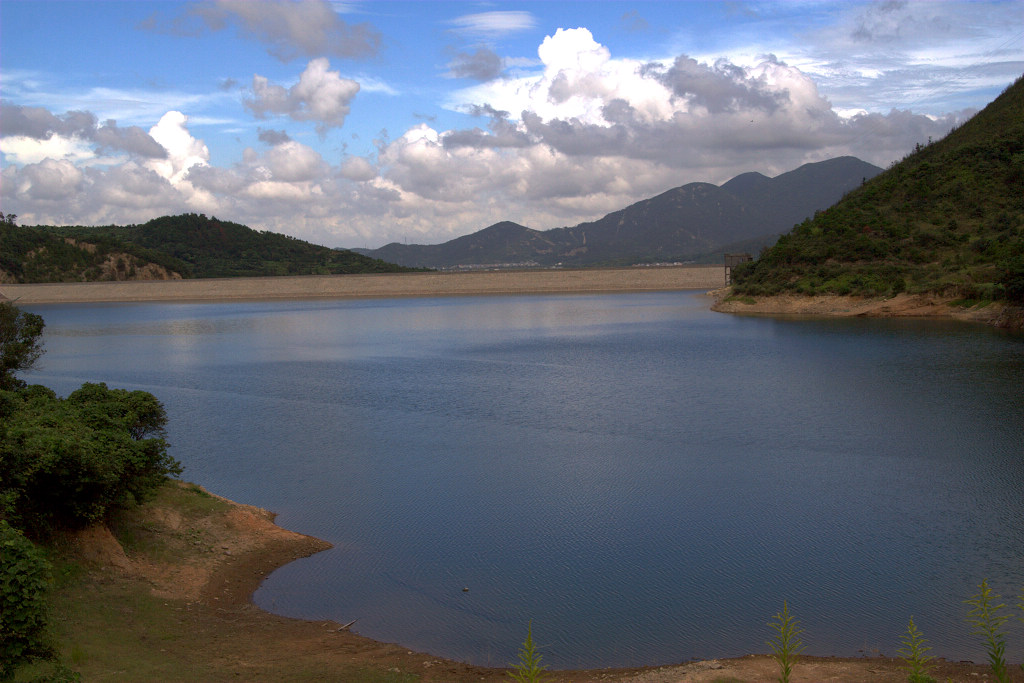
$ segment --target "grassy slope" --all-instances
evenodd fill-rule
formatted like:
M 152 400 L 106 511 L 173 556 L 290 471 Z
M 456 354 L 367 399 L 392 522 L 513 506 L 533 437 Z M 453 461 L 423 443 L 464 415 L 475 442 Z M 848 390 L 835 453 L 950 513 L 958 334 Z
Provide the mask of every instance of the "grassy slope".
M 245 658 L 260 655 L 246 650 L 259 646 L 260 636 L 253 632 L 254 626 L 232 610 L 201 609 L 198 603 L 153 595 L 153 586 L 144 580 L 131 580 L 115 569 L 85 566 L 69 549 L 58 546 L 50 550 L 55 564 L 55 584 L 52 598 L 54 629 L 63 663 L 87 681 L 158 681 L 162 682 L 257 680 L 288 681 L 345 681 L 355 683 L 412 683 L 417 677 L 354 663 L 340 665 L 322 662 L 313 657 L 293 657 L 280 662 L 268 654 L 266 661 L 245 662 Z M 166 485 L 149 505 L 172 510 L 181 515 L 181 526 L 172 533 L 130 510 L 122 515 L 114 529 L 129 558 L 154 564 L 188 562 L 191 557 L 220 553 L 210 534 L 211 519 L 225 515 L 233 505 L 194 486 Z M 27 681 L 48 667 L 44 664 L 22 670 L 14 680 Z M 259 621 L 254 627 L 261 631 L 271 627 Z
M 757 260 L 733 271 L 736 294 L 762 295 L 780 293 L 878 295 L 931 292 L 956 297 L 1024 302 L 1024 77 L 1013 84 L 979 114 L 938 142 L 917 148 L 915 152 L 853 192 L 831 208 L 796 227 Z

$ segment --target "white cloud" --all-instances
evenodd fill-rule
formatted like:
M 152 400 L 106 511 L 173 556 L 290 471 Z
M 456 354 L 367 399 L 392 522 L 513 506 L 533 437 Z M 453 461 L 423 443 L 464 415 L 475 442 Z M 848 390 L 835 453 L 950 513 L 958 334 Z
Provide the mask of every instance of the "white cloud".
M 339 72 L 329 70 L 329 61 L 325 58 L 318 58 L 310 61 L 301 75 L 298 83 L 287 89 L 282 86 L 272 84 L 264 77 L 255 74 L 252 85 L 253 98 L 245 100 L 245 105 L 258 117 L 263 118 L 268 114 L 285 115 L 296 121 L 315 121 L 322 136 L 329 128 L 343 126 L 345 119 L 350 112 L 350 103 L 361 88 L 358 82 L 340 77 Z
M 309 147 L 294 141 L 288 141 L 272 147 L 265 155 L 265 161 L 272 177 L 276 180 L 287 182 L 300 182 L 313 180 L 323 176 L 327 169 L 325 163 L 318 152 Z
M 347 179 L 355 181 L 367 181 L 371 180 L 377 176 L 377 170 L 365 157 L 349 157 L 342 162 L 339 169 L 340 174 Z
M 464 15 L 450 21 L 451 25 L 455 26 L 454 31 L 478 37 L 494 37 L 513 32 L 532 29 L 536 26 L 536 19 L 527 11 L 492 11 L 487 12 Z
M 158 123 L 149 130 L 149 135 L 167 151 L 167 158 L 147 161 L 146 166 L 160 175 L 173 185 L 177 185 L 183 181 L 190 168 L 196 165 L 206 165 L 210 157 L 208 148 L 202 141 L 192 137 L 185 125 L 188 119 L 185 115 L 177 111 L 170 111 L 163 115 Z
M 66 137 L 54 134 L 48 138 L 42 139 L 19 135 L 0 138 L 0 150 L 7 161 L 20 165 L 35 164 L 47 159 L 64 160 L 76 163 L 92 162 L 96 159 L 96 155 L 89 142 L 80 138 Z
M 209 150 L 187 130 L 190 119 L 177 111 L 163 111 L 148 135 L 167 152 L 166 160 L 109 160 L 106 168 L 87 167 L 96 160 L 96 150 L 83 140 L 47 131 L 79 120 L 42 111 L 26 113 L 24 136 L 0 140 L 5 158 L 25 168 L 5 168 L 3 174 L 3 201 L 27 221 L 48 222 L 140 222 L 159 214 L 194 210 L 336 246 L 376 246 L 398 239 L 434 244 L 507 219 L 541 230 L 591 220 L 678 185 L 698 180 L 719 183 L 751 169 L 772 175 L 833 156 L 851 154 L 883 166 L 929 137 L 941 138 L 957 117 L 929 117 L 903 110 L 870 113 L 868 108 L 836 108 L 819 88 L 820 79 L 782 59 L 766 56 L 748 63 L 677 55 L 644 62 L 616 57 L 584 28 L 555 31 L 538 47 L 539 63 L 531 72 L 457 91 L 449 106 L 479 117 L 480 125 L 459 131 L 420 123 L 389 142 L 385 133 L 374 154 L 335 159 L 279 130 L 261 130 L 259 149 L 246 148 L 238 162 L 226 167 L 211 166 Z M 248 107 L 258 116 L 283 116 L 316 123 L 321 132 L 343 124 L 360 85 L 330 70 L 327 58 L 311 59 L 297 82 L 287 88 L 256 75 Z M 123 135 L 113 139 L 127 147 L 139 141 Z

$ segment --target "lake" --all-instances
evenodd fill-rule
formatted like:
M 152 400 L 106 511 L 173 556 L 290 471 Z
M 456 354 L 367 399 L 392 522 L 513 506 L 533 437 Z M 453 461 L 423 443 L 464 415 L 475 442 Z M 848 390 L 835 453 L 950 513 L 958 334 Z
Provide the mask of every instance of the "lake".
M 168 408 L 171 453 L 185 465 L 184 477 L 229 498 L 277 511 L 279 525 L 331 541 L 335 548 L 272 573 L 254 598 L 257 605 L 289 616 L 355 622 L 355 632 L 440 656 L 500 667 L 513 661 L 530 621 L 545 662 L 557 668 L 651 665 L 767 651 L 768 623 L 785 602 L 804 628 L 808 655 L 894 655 L 911 614 L 938 656 L 985 661 L 984 649 L 964 621 L 967 599 L 984 579 L 1013 606 L 1024 585 L 1024 336 L 943 321 L 838 319 L 787 320 L 714 314 L 702 293 L 671 293 L 183 304 L 26 305 L 46 318 L 46 353 L 28 379 L 67 394 L 86 380 L 153 392 Z M 1013 662 L 1024 660 L 1024 628 L 1011 619 L 1007 655 Z

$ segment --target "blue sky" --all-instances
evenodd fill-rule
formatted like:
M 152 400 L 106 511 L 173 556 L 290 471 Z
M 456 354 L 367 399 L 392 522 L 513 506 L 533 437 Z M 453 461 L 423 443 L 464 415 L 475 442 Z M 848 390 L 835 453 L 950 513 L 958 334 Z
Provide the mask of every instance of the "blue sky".
M 435 244 L 507 219 L 538 229 L 575 225 L 690 181 L 721 183 L 744 171 L 776 175 L 806 163 L 849 154 L 885 167 L 919 143 L 942 135 L 993 99 L 1024 72 L 1024 4 L 1017 2 L 326 2 L 322 1 L 64 2 L 4 0 L 0 5 L 0 187 L 4 212 L 18 214 L 20 224 L 138 223 L 160 215 L 193 211 L 334 246 L 376 247 L 392 241 Z

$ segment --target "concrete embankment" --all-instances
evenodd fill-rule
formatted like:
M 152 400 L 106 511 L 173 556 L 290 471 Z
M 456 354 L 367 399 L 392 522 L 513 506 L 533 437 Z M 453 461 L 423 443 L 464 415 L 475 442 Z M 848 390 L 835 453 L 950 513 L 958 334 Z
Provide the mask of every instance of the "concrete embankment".
M 722 287 L 724 278 L 723 269 L 718 266 L 502 271 L 446 273 L 437 272 L 421 273 L 243 278 L 36 284 L 0 284 L 0 296 L 24 304 L 150 301 L 194 301 L 335 298 L 375 298 L 564 293 L 666 291 Z

